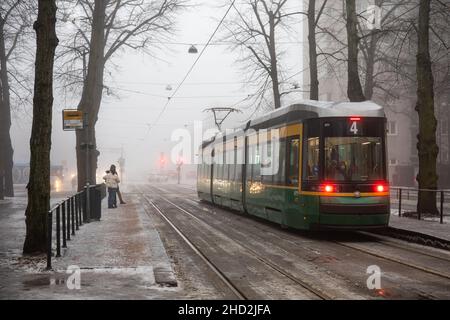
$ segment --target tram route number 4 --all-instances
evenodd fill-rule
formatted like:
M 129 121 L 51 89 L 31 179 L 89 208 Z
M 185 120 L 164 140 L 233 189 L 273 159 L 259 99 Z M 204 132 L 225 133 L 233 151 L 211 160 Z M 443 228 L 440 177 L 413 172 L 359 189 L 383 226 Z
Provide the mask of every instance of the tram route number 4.
M 357 121 L 353 121 L 350 127 L 350 132 L 354 134 L 355 135 L 357 135 L 359 130 L 358 129 L 358 123 Z

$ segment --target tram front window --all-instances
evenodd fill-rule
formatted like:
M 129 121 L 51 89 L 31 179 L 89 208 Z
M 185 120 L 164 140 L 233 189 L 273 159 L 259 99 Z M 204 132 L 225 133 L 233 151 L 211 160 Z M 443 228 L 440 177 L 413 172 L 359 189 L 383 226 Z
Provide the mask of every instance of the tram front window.
M 325 179 L 336 181 L 357 181 L 380 180 L 384 178 L 383 165 L 382 141 L 381 137 L 325 137 Z

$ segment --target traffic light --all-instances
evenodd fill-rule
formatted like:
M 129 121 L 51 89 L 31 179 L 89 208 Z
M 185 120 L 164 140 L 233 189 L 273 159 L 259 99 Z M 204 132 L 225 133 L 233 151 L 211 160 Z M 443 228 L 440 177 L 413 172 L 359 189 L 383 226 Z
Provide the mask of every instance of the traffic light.
M 163 169 L 166 163 L 166 159 L 164 153 L 161 153 L 159 163 L 160 161 L 160 168 Z

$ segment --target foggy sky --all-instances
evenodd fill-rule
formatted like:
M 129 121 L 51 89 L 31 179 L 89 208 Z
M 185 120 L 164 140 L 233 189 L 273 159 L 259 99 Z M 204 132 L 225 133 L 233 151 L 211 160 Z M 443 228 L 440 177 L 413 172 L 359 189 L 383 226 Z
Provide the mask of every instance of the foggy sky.
M 127 176 L 134 179 L 145 179 L 147 174 L 157 165 L 160 153 L 170 154 L 170 149 L 175 143 L 170 141 L 171 132 L 177 128 L 191 128 L 194 121 L 206 120 L 205 127 L 212 127 L 211 115 L 202 112 L 205 108 L 231 106 L 253 92 L 243 88 L 244 76 L 239 66 L 235 61 L 238 56 L 237 52 L 231 52 L 225 45 L 213 45 L 208 47 L 191 74 L 167 108 L 157 125 L 150 130 L 148 125 L 153 123 L 166 102 L 168 98 L 151 96 L 156 95 L 169 96 L 173 91 L 165 90 L 168 83 L 174 89 L 184 76 L 198 55 L 187 54 L 189 45 L 168 44 L 169 51 L 154 51 L 161 61 L 147 55 L 129 50 L 120 54 L 114 59 L 114 63 L 119 66 L 119 70 L 108 69 L 114 73 L 106 78 L 105 85 L 113 88 L 115 94 L 120 94 L 120 99 L 108 96 L 105 89 L 96 129 L 97 135 L 97 146 L 100 151 L 98 175 L 102 175 L 103 171 L 112 163 L 116 163 L 120 155 L 119 149 L 123 146 L 125 155 Z M 171 42 L 193 43 L 200 52 L 227 8 L 214 6 L 211 1 L 197 1 L 198 6 L 180 14 L 177 23 L 178 32 Z M 67 162 L 70 174 L 76 172 L 75 147 L 75 132 L 62 131 L 62 121 L 61 110 L 67 108 L 76 108 L 79 101 L 67 101 L 55 92 L 51 158 L 52 164 L 59 164 L 63 161 Z M 14 162 L 19 163 L 29 163 L 29 139 L 31 131 L 31 118 L 13 119 L 11 132 L 14 150 Z M 288 44 L 283 48 L 286 52 L 284 63 L 290 75 L 302 70 L 302 49 L 300 44 Z M 297 17 L 294 21 L 293 29 L 298 30 L 298 34 L 289 34 L 290 38 L 297 38 L 301 41 L 301 25 L 302 17 Z M 239 124 L 238 120 L 245 120 L 249 115 L 244 113 L 230 118 L 228 125 Z M 302 84 L 302 74 L 291 80 Z M 301 3 L 291 0 L 290 9 Z M 218 41 L 223 30 L 219 30 L 218 35 L 214 40 Z

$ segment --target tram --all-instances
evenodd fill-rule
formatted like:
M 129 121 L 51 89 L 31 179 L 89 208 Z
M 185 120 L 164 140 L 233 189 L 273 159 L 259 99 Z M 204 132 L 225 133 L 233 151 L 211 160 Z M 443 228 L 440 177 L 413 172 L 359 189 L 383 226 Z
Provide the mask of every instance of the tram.
M 297 101 L 251 121 L 230 133 L 221 133 L 201 145 L 199 152 L 200 162 L 197 173 L 197 189 L 199 198 L 212 204 L 236 210 L 296 229 L 360 229 L 381 228 L 388 225 L 390 213 L 389 187 L 386 160 L 386 118 L 382 107 L 370 101 L 358 103 L 340 102 Z

